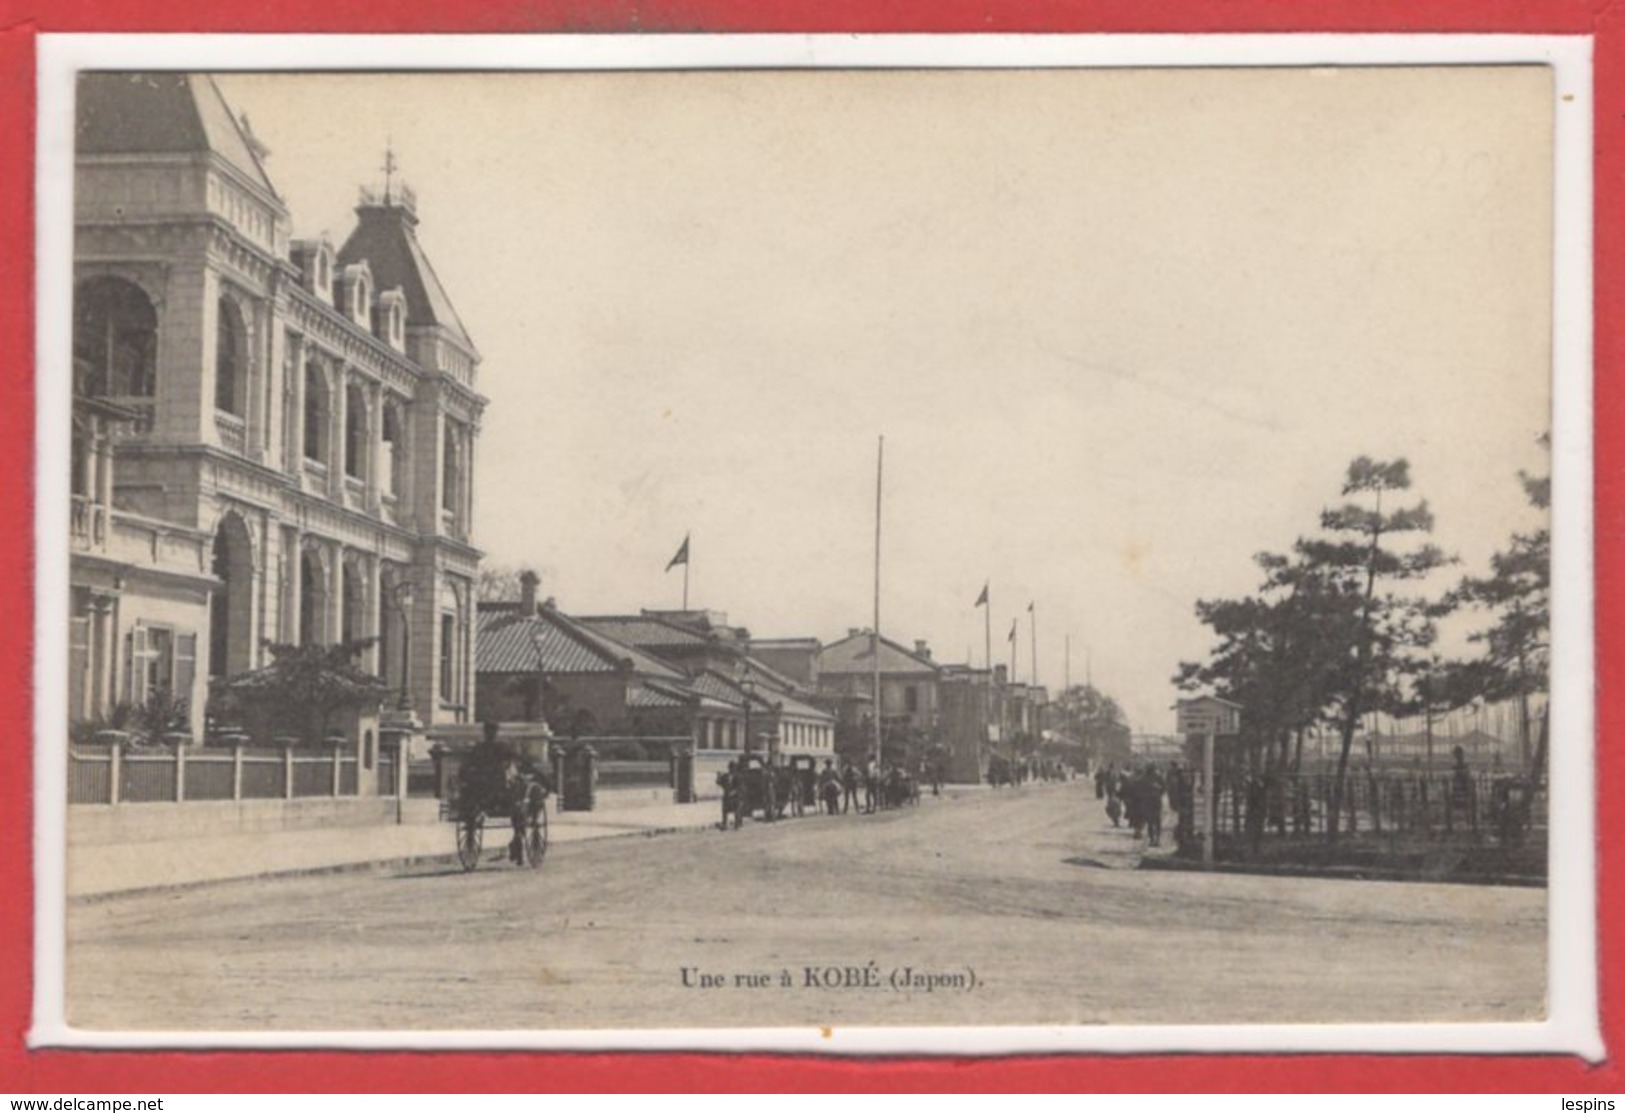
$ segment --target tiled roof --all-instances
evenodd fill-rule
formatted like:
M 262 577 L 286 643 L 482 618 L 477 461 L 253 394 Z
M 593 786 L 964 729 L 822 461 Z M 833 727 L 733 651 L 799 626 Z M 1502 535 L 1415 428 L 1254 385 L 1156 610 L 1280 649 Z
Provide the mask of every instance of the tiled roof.
M 76 150 L 82 154 L 117 154 L 214 152 L 274 196 L 276 192 L 262 164 L 210 76 L 169 73 L 87 72 L 80 77 L 77 90 Z
M 655 618 L 644 616 L 589 616 L 579 619 L 582 623 L 620 642 L 637 646 L 663 648 L 706 645 L 709 640 L 704 634 Z
M 476 667 L 480 673 L 602 673 L 616 671 L 614 661 L 589 644 L 568 635 L 562 628 L 539 617 L 526 617 L 518 614 L 516 609 L 491 610 L 481 607 L 477 618 Z
M 858 633 L 824 647 L 819 657 L 819 670 L 821 674 L 867 673 L 873 671 L 874 663 L 871 646 L 872 634 Z M 882 636 L 880 640 L 880 670 L 883 675 L 913 674 L 922 675 L 934 675 L 938 671 L 935 665 Z
M 834 721 L 834 716 L 828 712 L 803 701 L 790 694 L 757 685 L 750 694 L 752 705 L 765 711 L 777 706 L 782 713 L 798 717 Z M 746 691 L 741 685 L 708 670 L 692 678 L 689 682 L 691 689 L 736 707 L 741 707 L 746 697 Z
M 633 709 L 653 709 L 680 708 L 686 706 L 689 701 L 678 695 L 650 686 L 638 686 L 628 691 L 626 698 L 626 707 Z
M 684 674 L 631 646 L 619 642 L 547 607 L 528 617 L 520 614 L 517 604 L 482 604 L 478 612 L 477 670 L 483 672 L 524 672 L 575 673 L 616 671 L 624 661 L 639 675 L 681 681 Z

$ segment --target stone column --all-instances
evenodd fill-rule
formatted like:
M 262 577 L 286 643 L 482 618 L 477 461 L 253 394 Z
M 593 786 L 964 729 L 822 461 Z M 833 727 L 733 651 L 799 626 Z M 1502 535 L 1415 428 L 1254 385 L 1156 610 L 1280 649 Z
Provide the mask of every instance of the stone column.
M 302 548 L 302 537 L 298 528 L 291 526 L 284 529 L 283 567 L 284 571 L 284 618 L 283 641 L 296 645 L 302 643 L 301 611 L 300 607 L 303 571 L 301 558 Z
M 331 497 L 342 505 L 345 491 L 345 452 L 347 424 L 347 365 L 341 360 L 335 363 L 334 379 L 330 386 L 330 420 L 328 449 L 329 489 Z
M 334 644 L 341 640 L 343 627 L 342 623 L 343 607 L 343 565 L 344 549 L 341 543 L 332 541 L 327 548 L 328 557 L 325 626 L 326 644 Z
M 381 561 L 375 554 L 363 558 L 362 566 L 363 578 L 364 615 L 360 628 L 364 635 L 372 637 L 375 642 L 363 653 L 363 666 L 375 674 L 379 671 L 380 644 L 386 630 L 380 620 L 381 608 L 388 603 L 382 598 Z
M 309 343 L 302 340 L 295 345 L 293 358 L 286 370 L 287 380 L 284 385 L 284 395 L 287 404 L 286 423 L 284 437 L 286 470 L 298 479 L 302 471 L 303 451 L 303 404 L 305 375 L 309 352 Z

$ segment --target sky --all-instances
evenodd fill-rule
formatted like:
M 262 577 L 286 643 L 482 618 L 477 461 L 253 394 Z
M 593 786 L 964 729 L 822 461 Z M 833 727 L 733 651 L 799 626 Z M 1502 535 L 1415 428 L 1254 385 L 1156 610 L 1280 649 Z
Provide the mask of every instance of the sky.
M 1252 556 L 1313 532 L 1353 456 L 1405 457 L 1438 522 L 1433 539 L 1477 573 L 1514 530 L 1538 526 L 1516 474 L 1548 470 L 1537 437 L 1549 427 L 1552 163 L 1551 76 L 1542 68 L 221 75 L 221 89 L 271 151 L 266 169 L 292 210 L 295 235 L 347 236 L 359 186 L 380 183 L 386 145 L 417 195 L 420 239 L 482 355 L 477 386 L 490 399 L 475 457 L 475 541 L 495 564 L 532 566 L 567 614 L 679 607 L 683 570 L 664 566 L 691 533 L 690 600 L 764 636 L 837 638 L 872 621 L 877 440 L 885 436 L 880 630 L 900 642 L 928 641 L 937 660 L 984 662 L 984 612 L 972 604 L 988 581 L 994 663 L 1010 662 L 1009 629 L 1018 620 L 1017 675 L 1032 677 L 1030 602 L 1037 622 L 1038 680 L 1053 688 L 1086 675 L 1123 704 L 1136 731 L 1172 732 L 1175 668 L 1211 648 L 1193 604 L 1257 586 Z

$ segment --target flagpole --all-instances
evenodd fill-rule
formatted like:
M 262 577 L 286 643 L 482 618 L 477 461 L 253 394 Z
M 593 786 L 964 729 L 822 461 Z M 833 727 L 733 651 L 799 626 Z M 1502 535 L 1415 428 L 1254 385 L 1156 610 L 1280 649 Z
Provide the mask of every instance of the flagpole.
M 989 674 L 990 684 L 992 675 L 991 646 L 991 603 L 990 588 L 985 586 L 984 590 L 985 626 L 985 641 L 984 664 Z
M 1010 684 L 1018 683 L 1019 674 L 1018 661 L 1018 652 L 1019 640 L 1018 636 L 1019 626 L 1019 614 L 1013 621 L 1010 639 L 1011 668 L 1010 673 Z
M 683 600 L 683 606 L 682 608 L 685 613 L 689 610 L 689 574 L 691 558 L 684 561 Z
M 1036 630 L 1036 611 L 1034 605 L 1030 603 L 1029 612 L 1032 617 L 1030 623 L 1032 653 L 1030 668 L 1033 686 L 1037 687 L 1039 683 Z
M 884 445 L 884 436 L 880 435 L 878 442 L 875 511 L 875 553 L 873 626 L 872 643 L 873 687 L 874 761 L 877 772 L 882 758 L 882 702 L 881 698 L 879 644 L 880 633 L 881 516 Z

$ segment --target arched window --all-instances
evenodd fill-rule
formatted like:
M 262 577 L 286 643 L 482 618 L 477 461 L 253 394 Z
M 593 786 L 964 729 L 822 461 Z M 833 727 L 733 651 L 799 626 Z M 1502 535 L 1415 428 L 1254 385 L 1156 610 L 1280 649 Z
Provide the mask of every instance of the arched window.
M 220 523 L 213 538 L 211 571 L 221 584 L 210 596 L 210 616 L 209 675 L 215 677 L 231 675 L 249 669 L 254 633 L 251 628 L 253 559 L 251 537 L 242 519 L 235 514 L 227 514 Z
M 455 512 L 458 504 L 461 482 L 461 451 L 462 441 L 460 429 L 455 422 L 447 420 L 444 425 L 442 461 L 442 505 L 443 509 Z
M 327 591 L 324 566 L 315 551 L 306 550 L 301 555 L 299 603 L 300 623 L 300 644 L 307 646 L 323 644 L 324 640 L 322 627 L 326 609 Z
M 156 312 L 144 292 L 132 282 L 112 277 L 100 277 L 81 284 L 75 291 L 74 363 L 77 391 L 88 396 L 151 397 L 155 394 L 157 332 Z
M 243 416 L 244 408 L 247 346 L 246 331 L 241 313 L 236 303 L 231 298 L 221 297 L 217 306 L 215 402 L 215 409 L 239 416 Z
M 404 444 L 401 409 L 397 404 L 390 402 L 384 405 L 382 417 L 382 438 L 384 450 L 382 463 L 383 473 L 380 479 L 381 490 L 390 494 L 398 493 L 398 476 L 404 474 Z
M 324 462 L 327 456 L 329 423 L 331 407 L 328 392 L 327 376 L 319 361 L 312 360 L 306 364 L 304 388 L 304 413 L 303 417 L 304 437 L 303 453 L 306 458 L 313 461 Z
M 342 592 L 341 641 L 348 642 L 353 641 L 363 636 L 363 601 L 361 576 L 353 564 L 346 562 L 342 569 Z
M 362 479 L 365 475 L 365 463 L 367 444 L 367 418 L 364 393 L 358 385 L 352 383 L 346 387 L 345 435 L 345 475 Z

